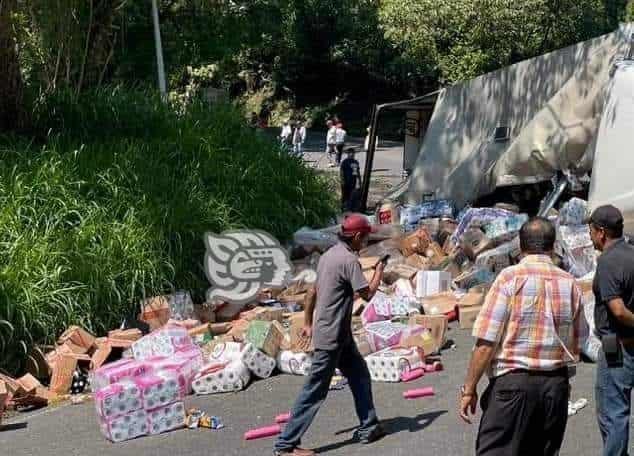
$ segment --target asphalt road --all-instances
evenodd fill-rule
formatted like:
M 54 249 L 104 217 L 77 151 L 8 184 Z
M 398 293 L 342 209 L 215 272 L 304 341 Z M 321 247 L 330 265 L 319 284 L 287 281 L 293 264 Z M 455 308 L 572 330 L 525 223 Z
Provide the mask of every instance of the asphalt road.
M 112 445 L 100 435 L 92 402 L 43 410 L 12 418 L 4 428 L 0 428 L 0 454 L 11 456 L 31 455 L 72 456 L 98 455 L 102 456 L 255 455 L 271 454 L 273 438 L 246 442 L 242 438 L 245 431 L 272 423 L 275 416 L 288 410 L 302 385 L 303 377 L 278 375 L 269 379 L 254 382 L 244 391 L 233 394 L 186 398 L 186 406 L 199 408 L 222 418 L 226 427 L 217 431 L 199 429 L 178 431 Z M 368 447 L 349 441 L 356 422 L 350 390 L 332 391 L 304 440 L 303 445 L 329 455 L 473 455 L 476 426 L 462 423 L 456 413 L 457 393 L 463 379 L 472 343 L 468 331 L 456 329 L 454 322 L 448 336 L 456 342 L 456 348 L 443 351 L 444 371 L 428 375 L 408 384 L 373 383 L 375 400 L 379 414 L 390 435 Z M 600 437 L 595 421 L 593 394 L 594 365 L 582 364 L 573 383 L 573 399 L 588 398 L 588 406 L 570 419 L 562 452 L 563 456 L 600 454 Z M 409 401 L 402 399 L 403 390 L 431 385 L 435 391 L 435 397 Z

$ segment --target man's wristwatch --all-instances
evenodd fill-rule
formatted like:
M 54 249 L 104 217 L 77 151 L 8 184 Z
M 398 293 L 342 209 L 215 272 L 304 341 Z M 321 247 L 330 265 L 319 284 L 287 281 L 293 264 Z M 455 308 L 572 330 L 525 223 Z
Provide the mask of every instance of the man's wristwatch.
M 462 385 L 460 389 L 461 397 L 477 396 L 477 392 L 474 391 L 472 392 L 467 391 L 465 385 Z

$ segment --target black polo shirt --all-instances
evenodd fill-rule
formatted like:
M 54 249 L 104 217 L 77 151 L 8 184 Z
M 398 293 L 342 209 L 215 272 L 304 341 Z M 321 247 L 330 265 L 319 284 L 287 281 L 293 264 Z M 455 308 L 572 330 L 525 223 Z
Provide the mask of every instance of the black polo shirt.
M 598 259 L 596 272 L 593 284 L 593 290 L 595 297 L 595 326 L 599 335 L 616 334 L 624 338 L 634 338 L 634 327 L 623 326 L 613 317 L 608 307 L 608 301 L 617 298 L 621 298 L 628 309 L 634 313 L 634 246 L 620 239 L 605 250 Z

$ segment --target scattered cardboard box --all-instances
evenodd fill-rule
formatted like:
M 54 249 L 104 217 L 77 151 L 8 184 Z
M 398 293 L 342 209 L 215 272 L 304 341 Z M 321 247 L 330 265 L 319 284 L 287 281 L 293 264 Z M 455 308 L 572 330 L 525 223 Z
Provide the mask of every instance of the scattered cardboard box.
M 62 355 L 57 361 L 52 373 L 50 384 L 50 391 L 56 394 L 60 395 L 68 393 L 72 384 L 73 374 L 77 366 L 78 361 L 76 357 L 68 355 Z
M 416 297 L 420 298 L 444 292 L 449 290 L 451 282 L 451 276 L 448 272 L 440 271 L 419 271 L 416 276 Z
M 385 268 L 384 273 L 383 280 L 386 284 L 391 285 L 400 279 L 412 280 L 420 270 L 406 264 L 390 264 Z
M 413 254 L 419 254 L 424 255 L 431 241 L 430 237 L 425 228 L 419 228 L 418 230 L 404 237 L 401 241 L 399 246 L 403 256 L 407 257 Z
M 312 352 L 314 349 L 312 343 L 312 339 L 304 336 L 303 337 L 302 330 L 304 326 L 304 312 L 297 312 L 289 318 L 290 325 L 289 329 L 290 335 L 290 350 L 296 353 L 303 352 Z
M 61 345 L 67 344 L 74 353 L 86 353 L 94 347 L 95 341 L 95 337 L 79 326 L 71 326 L 58 338 L 58 344 Z
M 371 257 L 361 257 L 359 258 L 359 262 L 363 270 L 373 269 L 377 265 L 380 260 L 380 256 L 373 256 Z
M 286 310 L 281 308 L 267 307 L 259 307 L 253 310 L 256 311 L 253 319 L 263 321 L 279 321 L 279 322 L 283 321 L 283 317 Z
M 466 294 L 458 301 L 458 305 L 459 309 L 467 307 L 477 307 L 482 306 L 485 298 L 485 294 L 481 292 L 477 291 L 473 291 L 473 289 Z
M 107 339 L 98 345 L 98 347 L 93 354 L 91 359 L 90 366 L 90 370 L 95 370 L 101 367 L 106 361 L 109 357 L 112 351 L 112 347 Z
M 459 310 L 459 323 L 461 329 L 469 329 L 473 328 L 473 327 L 481 309 L 482 309 L 482 306 L 471 306 L 469 307 L 461 307 Z
M 400 345 L 404 347 L 411 348 L 417 348 L 421 349 L 425 357 L 432 354 L 436 352 L 440 347 L 437 341 L 432 336 L 430 329 L 425 329 L 418 333 L 409 336 L 402 339 Z
M 441 293 L 421 298 L 420 301 L 426 315 L 444 315 L 454 311 L 458 304 L 458 300 L 453 292 L 444 292 Z
M 426 270 L 430 268 L 431 264 L 431 260 L 425 256 L 417 254 L 414 254 L 407 257 L 405 261 L 406 265 L 413 267 L 419 270 Z
M 113 330 L 108 332 L 108 338 L 111 338 L 123 340 L 129 340 L 133 342 L 141 338 L 142 336 L 142 332 L 136 328 L 124 330 Z
M 409 325 L 419 325 L 429 330 L 433 343 L 433 348 L 432 353 L 440 350 L 446 341 L 446 335 L 448 328 L 448 320 L 446 316 L 442 315 L 412 315 L 409 320 Z
M 257 349 L 273 358 L 277 356 L 283 336 L 284 331 L 279 322 L 276 321 L 272 322 L 253 320 L 249 324 L 245 338 L 246 342 L 250 343 Z
M 158 329 L 163 326 L 169 321 L 171 314 L 169 303 L 169 296 L 156 296 L 144 300 L 140 303 L 142 311 L 138 318 L 141 321 L 147 323 L 152 331 Z
M 210 332 L 214 335 L 218 335 L 225 334 L 231 331 L 233 327 L 233 324 L 228 322 L 223 322 L 225 323 L 215 323 L 209 324 L 209 328 Z

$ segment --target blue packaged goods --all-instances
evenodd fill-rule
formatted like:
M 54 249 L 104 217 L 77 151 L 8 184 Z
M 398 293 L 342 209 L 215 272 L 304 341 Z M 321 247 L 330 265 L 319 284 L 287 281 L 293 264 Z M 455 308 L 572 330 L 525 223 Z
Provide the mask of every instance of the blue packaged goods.
M 444 217 L 453 217 L 454 213 L 454 205 L 452 201 L 446 200 L 435 200 L 422 203 L 419 207 L 419 219 L 433 218 Z
M 515 215 L 514 213 L 503 209 L 487 208 L 470 208 L 461 219 L 456 230 L 452 236 L 452 242 L 458 244 L 462 236 L 469 228 L 476 227 L 481 227 L 497 219 L 509 218 Z

